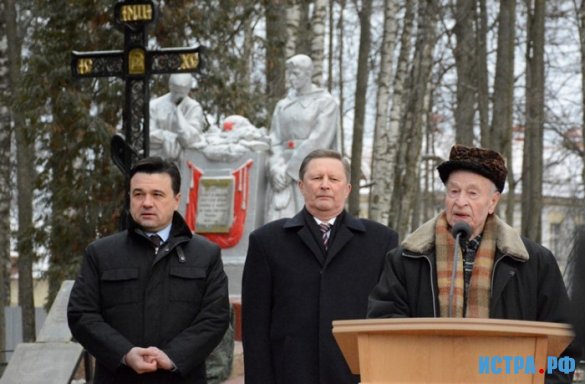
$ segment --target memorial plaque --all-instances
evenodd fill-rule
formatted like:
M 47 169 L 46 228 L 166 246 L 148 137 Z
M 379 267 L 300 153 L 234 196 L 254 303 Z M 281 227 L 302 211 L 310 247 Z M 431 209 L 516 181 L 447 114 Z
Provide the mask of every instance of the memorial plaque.
M 229 233 L 233 220 L 234 177 L 202 177 L 199 182 L 198 201 L 197 207 L 196 226 L 198 233 Z

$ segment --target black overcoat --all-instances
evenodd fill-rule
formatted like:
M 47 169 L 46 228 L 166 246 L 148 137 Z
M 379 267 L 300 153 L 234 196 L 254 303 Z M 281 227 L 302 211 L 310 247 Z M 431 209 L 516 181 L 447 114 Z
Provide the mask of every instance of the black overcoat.
M 88 246 L 79 275 L 72 289 L 68 307 L 68 322 L 73 335 L 96 359 L 95 383 L 121 383 L 125 384 L 142 383 L 206 383 L 205 359 L 221 339 L 229 324 L 229 301 L 227 277 L 224 272 L 219 247 L 201 236 L 193 235 L 179 214 L 175 213 L 169 238 L 156 255 L 150 242 L 142 231 L 133 222 L 128 230 L 97 240 Z M 123 356 L 134 346 L 144 347 L 155 346 L 164 351 L 178 368 L 175 372 L 160 370 L 140 375 L 121 363 Z
M 383 263 L 384 255 L 397 245 L 398 235 L 387 227 L 373 221 L 355 218 L 345 212 L 338 216 L 340 222 L 335 225 L 335 232 L 326 253 L 309 226 L 309 221 L 314 219 L 304 210 L 291 219 L 282 219 L 267 224 L 251 233 L 244 271 L 242 291 L 243 337 L 246 383 L 261 384 L 334 384 L 357 383 L 359 378 L 351 373 L 332 335 L 332 320 L 366 318 L 367 296 L 377 282 Z

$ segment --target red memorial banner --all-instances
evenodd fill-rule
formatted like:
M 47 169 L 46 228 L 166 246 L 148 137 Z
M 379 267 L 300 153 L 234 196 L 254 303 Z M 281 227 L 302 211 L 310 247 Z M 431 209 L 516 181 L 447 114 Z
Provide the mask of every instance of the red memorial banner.
M 253 164 L 251 159 L 240 167 L 232 172 L 235 187 L 233 199 L 234 208 L 232 224 L 227 233 L 199 233 L 203 236 L 217 244 L 223 249 L 235 246 L 240 240 L 244 231 L 244 222 L 245 224 L 249 197 L 249 171 Z M 198 196 L 200 181 L 204 172 L 189 161 L 188 166 L 191 172 L 191 184 L 189 190 L 185 214 L 185 219 L 192 232 L 196 232 Z

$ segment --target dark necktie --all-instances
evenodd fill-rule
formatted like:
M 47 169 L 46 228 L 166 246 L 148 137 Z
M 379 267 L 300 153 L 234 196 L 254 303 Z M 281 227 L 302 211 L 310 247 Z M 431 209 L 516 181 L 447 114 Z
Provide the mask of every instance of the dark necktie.
M 158 235 L 156 234 L 152 234 L 154 235 L 150 235 L 149 238 L 151 242 L 154 246 L 156 251 L 157 252 L 162 242 L 162 238 Z
M 332 225 L 328 223 L 320 223 L 319 226 L 322 233 L 322 240 L 326 251 L 328 248 L 328 242 L 331 230 Z

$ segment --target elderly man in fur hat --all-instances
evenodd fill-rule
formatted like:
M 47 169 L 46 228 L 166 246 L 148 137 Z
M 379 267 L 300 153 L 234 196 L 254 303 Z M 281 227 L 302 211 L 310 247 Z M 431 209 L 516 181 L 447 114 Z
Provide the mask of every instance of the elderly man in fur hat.
M 553 254 L 546 248 L 520 235 L 496 215 L 495 211 L 505 184 L 507 171 L 504 159 L 499 153 L 488 149 L 454 145 L 451 150 L 449 159 L 438 166 L 439 175 L 446 188 L 443 211 L 409 235 L 398 247 L 386 256 L 384 271 L 369 298 L 368 317 L 457 317 L 509 319 L 569 323 L 569 301 L 559 268 Z M 462 241 L 456 246 L 452 229 L 459 222 L 468 223 L 468 241 Z M 547 377 L 547 382 L 570 382 L 570 377 L 556 377 Z M 453 259 L 458 260 L 453 280 Z

